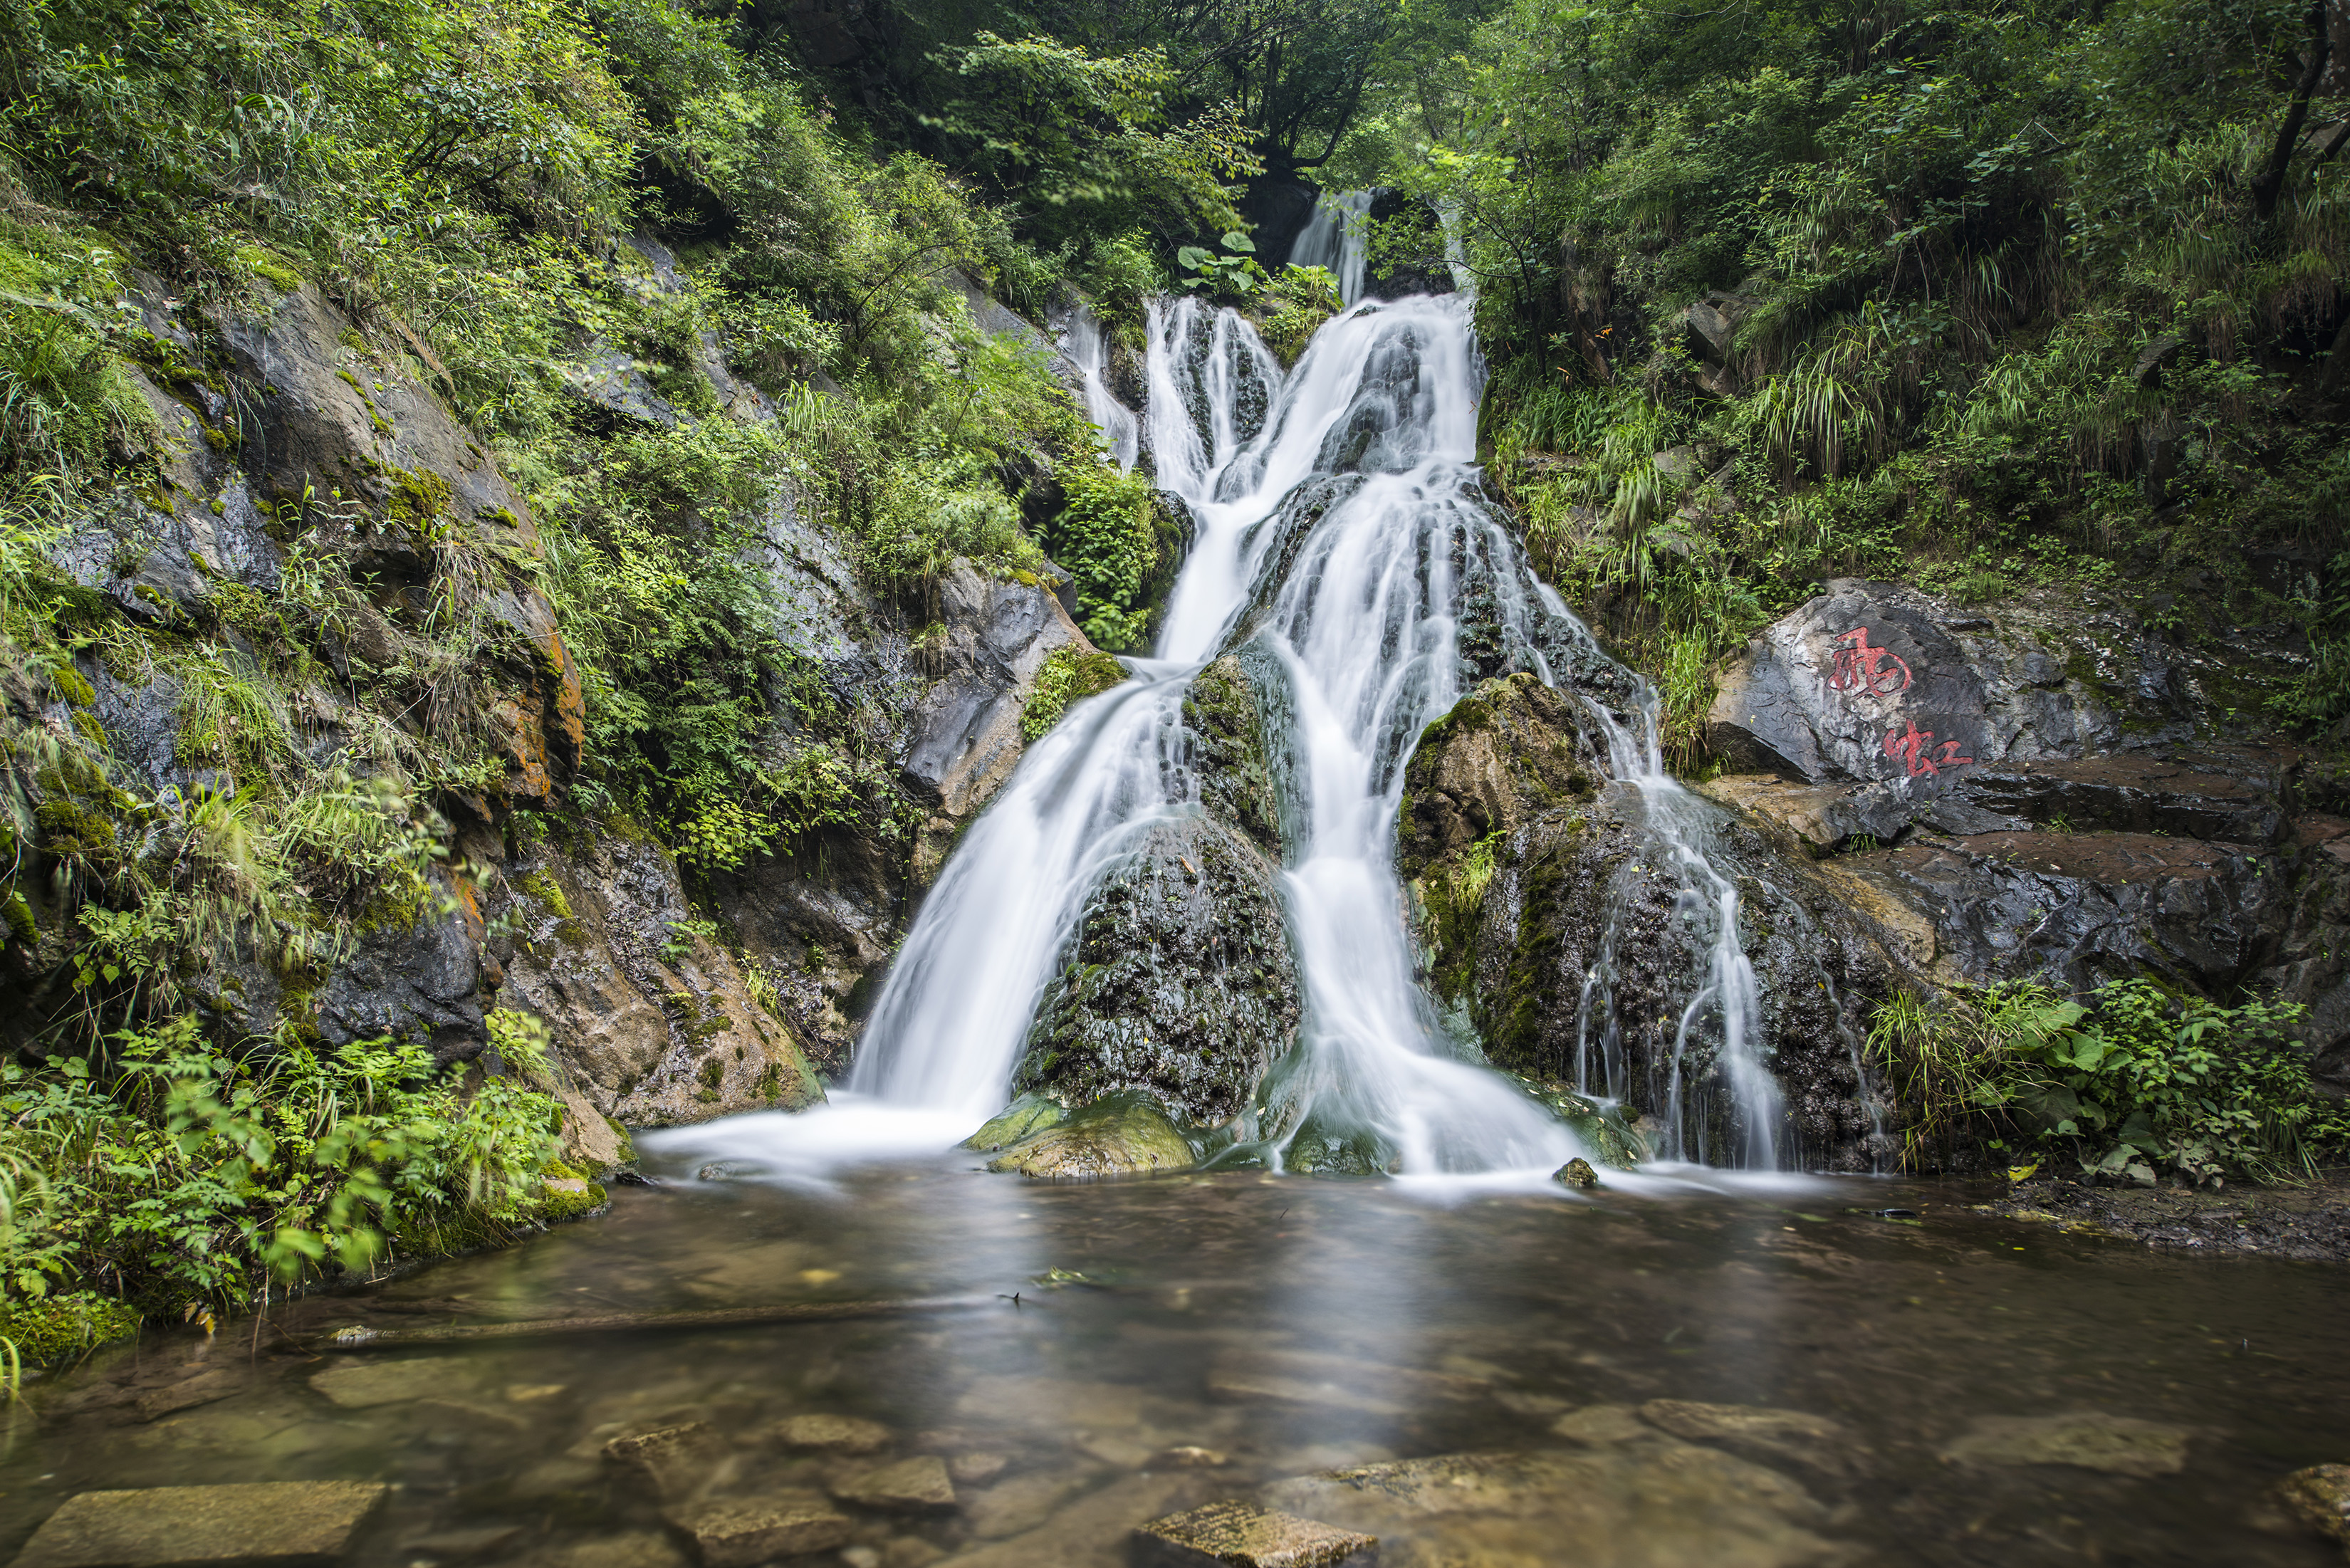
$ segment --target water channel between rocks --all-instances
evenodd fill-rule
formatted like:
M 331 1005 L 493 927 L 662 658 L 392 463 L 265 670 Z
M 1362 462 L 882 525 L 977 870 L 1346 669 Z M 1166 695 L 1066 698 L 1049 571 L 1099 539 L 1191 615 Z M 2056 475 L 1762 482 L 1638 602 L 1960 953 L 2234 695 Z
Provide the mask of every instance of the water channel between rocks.
M 813 1563 L 1119 1564 L 1135 1525 L 1194 1503 L 1248 1498 L 1383 1537 L 1382 1564 L 2323 1563 L 2334 1549 L 2262 1524 L 2262 1492 L 2289 1469 L 2350 1453 L 2350 1389 L 2334 1271 L 2268 1260 L 2186 1260 L 1972 1215 L 1960 1189 L 1858 1179 L 1718 1179 L 1590 1199 L 1230 1172 L 1094 1186 L 1026 1184 L 981 1173 L 967 1157 L 867 1167 L 830 1183 L 692 1182 L 620 1190 L 609 1213 L 505 1251 L 433 1265 L 367 1294 L 305 1300 L 260 1333 L 170 1331 L 104 1354 L 16 1416 L 0 1484 L 0 1546 L 19 1542 L 68 1495 L 93 1489 L 329 1479 L 393 1484 L 349 1555 L 361 1565 L 484 1562 L 659 1568 L 694 1561 L 663 1516 L 698 1500 L 833 1495 L 853 1525 Z M 940 1296 L 971 1303 L 916 1316 L 321 1353 L 296 1345 L 357 1321 L 383 1328 L 814 1301 Z M 920 1511 L 858 1504 L 875 1469 L 920 1454 L 943 1459 L 952 1491 Z M 706 1444 L 654 1479 L 606 1456 L 612 1438 L 691 1421 L 709 1424 Z M 871 1453 L 793 1449 L 788 1417 L 849 1416 L 889 1428 Z M 1467 1453 L 1517 1457 L 1346 1478 L 1345 1468 Z

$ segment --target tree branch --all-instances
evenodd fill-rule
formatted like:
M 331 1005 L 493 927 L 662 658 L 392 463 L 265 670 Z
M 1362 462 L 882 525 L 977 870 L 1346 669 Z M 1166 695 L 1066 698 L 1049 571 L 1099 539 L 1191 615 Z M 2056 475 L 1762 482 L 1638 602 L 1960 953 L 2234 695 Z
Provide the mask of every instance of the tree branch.
M 2310 57 L 2264 171 L 2253 186 L 2256 216 L 2264 222 L 2272 216 L 2317 84 L 2322 78 L 2330 51 L 2325 0 L 2314 0 L 2308 14 L 2311 40 Z

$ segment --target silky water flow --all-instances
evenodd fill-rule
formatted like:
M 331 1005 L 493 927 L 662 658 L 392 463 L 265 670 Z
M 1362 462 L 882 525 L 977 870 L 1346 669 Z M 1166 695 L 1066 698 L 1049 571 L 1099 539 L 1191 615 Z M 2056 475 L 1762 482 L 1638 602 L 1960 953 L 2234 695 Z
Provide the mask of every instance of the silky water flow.
M 1705 849 L 1713 806 L 1688 794 L 1662 770 L 1652 692 L 1606 656 L 1553 591 L 1534 578 L 1509 532 L 1484 502 L 1473 462 L 1482 373 L 1466 297 L 1356 304 L 1319 330 L 1292 371 L 1284 370 L 1243 317 L 1188 297 L 1154 304 L 1149 317 L 1148 406 L 1139 421 L 1103 386 L 1099 330 L 1081 317 L 1062 328 L 1118 457 L 1147 444 L 1159 484 L 1191 506 L 1197 535 L 1171 595 L 1156 657 L 1126 660 L 1134 679 L 1077 705 L 1030 751 L 949 860 L 885 981 L 846 1087 L 827 1108 L 793 1116 L 767 1112 L 658 1137 L 789 1170 L 948 1147 L 1003 1106 L 1030 1027 L 1093 890 L 1155 822 L 1200 808 L 1181 703 L 1191 679 L 1219 654 L 1244 649 L 1280 691 L 1267 726 L 1291 823 L 1284 894 L 1307 1004 L 1299 1039 L 1231 1132 L 1232 1151 L 1283 1169 L 1302 1136 L 1407 1178 L 1538 1179 L 1586 1149 L 1552 1112 L 1487 1066 L 1416 982 L 1392 848 L 1405 764 L 1422 728 L 1453 706 L 1473 677 L 1461 646 L 1464 607 L 1473 594 L 1498 622 L 1503 664 L 1555 683 L 1572 669 L 1605 677 L 1577 686 L 1608 738 L 1610 772 L 1640 797 L 1655 859 L 1678 883 L 1677 910 L 1704 958 L 1683 1005 L 1654 1143 L 1665 1160 L 1702 1160 L 1708 1108 L 1684 1080 L 1683 1062 L 1717 1064 L 1731 1104 L 1731 1163 L 1765 1171 L 1778 1164 L 1779 1091 L 1762 1058 L 1758 979 L 1739 941 L 1740 892 Z M 1609 1039 L 1611 975 L 1604 957 L 1585 988 L 1581 1088 L 1606 1101 L 1628 1089 Z

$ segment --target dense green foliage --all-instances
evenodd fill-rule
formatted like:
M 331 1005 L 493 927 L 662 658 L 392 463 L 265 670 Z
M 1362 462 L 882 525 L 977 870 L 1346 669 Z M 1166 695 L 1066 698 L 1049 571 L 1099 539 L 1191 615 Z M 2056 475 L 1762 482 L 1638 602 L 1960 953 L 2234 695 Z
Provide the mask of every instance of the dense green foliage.
M 1372 147 L 1397 180 L 1456 211 L 1495 376 L 1486 431 L 1546 569 L 1667 679 L 1684 757 L 1707 664 L 1829 575 L 1896 573 L 1980 598 L 2036 582 L 2100 581 L 2116 559 L 2135 561 L 2129 592 L 2153 598 L 2203 568 L 2225 585 L 2186 610 L 2178 636 L 2220 637 L 2232 621 L 2297 618 L 2313 629 L 2318 657 L 2267 692 L 2277 716 L 2314 725 L 2350 714 L 2343 629 L 2350 446 L 2343 441 L 2342 286 L 2350 224 L 2340 98 L 2302 113 L 2322 39 L 2299 0 L 2040 5 L 1686 7 L 1513 0 L 1477 26 L 1467 50 L 1440 66 L 1422 52 L 1379 100 Z M 1378 235 L 1388 254 L 1432 254 L 1429 224 L 1399 219 Z M 2284 589 L 2255 585 L 2248 545 L 2298 564 Z
M 2308 1054 L 2290 1035 L 2302 1015 L 2299 1005 L 2249 1002 L 2234 1007 L 2175 996 L 2143 980 L 2107 983 L 2084 1006 L 2031 982 L 2002 986 L 1930 1004 L 1905 992 L 1877 1010 L 1870 1048 L 1909 1117 L 1905 1131 L 1905 1168 L 1929 1168 L 1977 1140 L 2027 1161 L 2036 1149 L 2070 1154 L 2084 1172 L 2152 1184 L 2163 1172 L 2201 1185 L 2240 1176 L 2270 1180 L 2312 1173 L 2319 1159 L 2350 1152 L 2350 1113 L 2313 1093 Z

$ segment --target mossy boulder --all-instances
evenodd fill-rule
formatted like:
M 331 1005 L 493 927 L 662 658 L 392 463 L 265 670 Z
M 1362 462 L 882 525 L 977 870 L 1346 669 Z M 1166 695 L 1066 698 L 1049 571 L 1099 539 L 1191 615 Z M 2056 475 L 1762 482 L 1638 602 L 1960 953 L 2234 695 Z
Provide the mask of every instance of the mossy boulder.
M 12 1342 L 21 1360 L 31 1365 L 55 1362 L 79 1355 L 93 1346 L 136 1334 L 141 1322 L 140 1312 L 123 1301 L 87 1292 L 60 1296 L 36 1298 L 17 1297 L 0 1311 L 0 1335 Z
M 987 1169 L 1052 1179 L 1083 1179 L 1189 1168 L 1196 1160 L 1195 1151 L 1159 1102 L 1148 1094 L 1131 1091 L 1107 1095 L 1057 1123 L 1013 1146 L 988 1165 Z
M 1736 1147 L 1716 1031 L 1682 1032 L 1683 1018 L 1707 975 L 1711 936 L 1685 913 L 1686 874 L 1657 833 L 1642 790 L 1607 778 L 1603 741 L 1579 705 L 1527 674 L 1484 682 L 1425 732 L 1407 771 L 1397 842 L 1425 982 L 1473 1030 L 1492 1064 L 1524 1076 L 1609 1164 L 1640 1158 L 1638 1131 L 1659 1130 L 1677 1072 L 1683 1090 L 1682 1154 L 1721 1159 Z M 1701 838 L 1706 859 L 1740 891 L 1740 940 L 1761 981 L 1764 1055 L 1785 1095 L 1791 1131 L 1804 1165 L 1869 1169 L 1877 1134 L 1853 1044 L 1866 1033 L 1866 1008 L 1889 990 L 1895 971 L 1874 930 L 1835 895 L 1810 859 L 1729 813 L 1684 798 L 1681 830 Z M 1572 1086 L 1621 1106 L 1604 1118 L 1592 1102 L 1546 1086 Z
M 960 1146 L 979 1152 L 1000 1151 L 1060 1124 L 1068 1114 L 1057 1101 L 1034 1093 L 1020 1095 L 1007 1108 L 986 1122 Z

